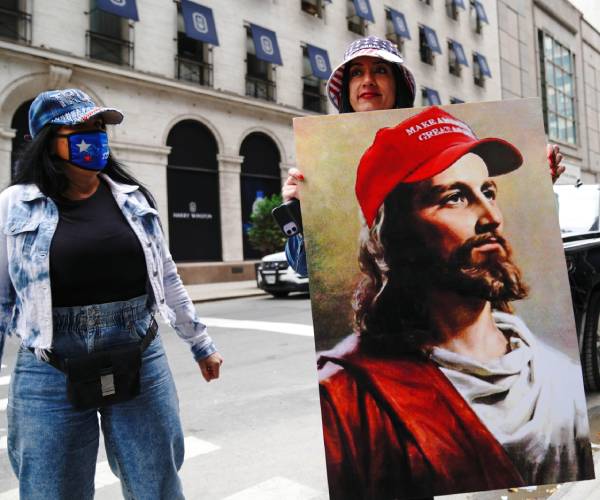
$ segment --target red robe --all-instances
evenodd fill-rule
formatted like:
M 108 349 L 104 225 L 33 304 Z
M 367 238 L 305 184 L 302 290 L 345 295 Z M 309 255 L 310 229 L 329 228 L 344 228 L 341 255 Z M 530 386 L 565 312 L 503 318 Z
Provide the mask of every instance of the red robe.
M 319 365 L 331 371 L 331 362 L 344 368 L 320 382 L 322 414 L 330 495 L 331 499 L 398 499 L 419 498 L 436 495 L 524 486 L 523 480 L 503 448 L 434 363 L 422 357 L 384 358 L 354 353 L 339 357 L 321 356 Z

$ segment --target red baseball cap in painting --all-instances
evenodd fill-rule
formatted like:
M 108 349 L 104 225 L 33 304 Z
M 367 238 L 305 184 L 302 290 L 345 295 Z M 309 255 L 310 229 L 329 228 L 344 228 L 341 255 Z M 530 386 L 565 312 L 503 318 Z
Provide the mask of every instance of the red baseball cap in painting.
M 355 188 L 356 195 L 368 226 L 371 226 L 381 205 L 389 193 L 400 183 L 411 183 L 428 179 L 444 171 L 467 153 L 474 153 L 481 157 L 487 166 L 490 176 L 502 175 L 517 169 L 524 161 L 518 149 L 507 141 L 497 138 L 478 139 L 472 130 L 467 124 L 436 106 L 432 106 L 393 127 L 382 129 L 378 131 L 372 144 L 363 155 L 358 166 Z

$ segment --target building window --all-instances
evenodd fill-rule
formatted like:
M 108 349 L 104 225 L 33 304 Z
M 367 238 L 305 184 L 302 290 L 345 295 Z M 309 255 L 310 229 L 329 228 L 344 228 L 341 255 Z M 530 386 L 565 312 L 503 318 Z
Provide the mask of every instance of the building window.
M 477 0 L 470 0 L 470 14 L 471 22 L 476 33 L 481 34 L 482 30 L 482 27 L 484 23 L 488 24 L 489 23 L 485 9 L 481 1 Z
M 301 10 L 309 14 L 319 18 L 323 18 L 324 8 L 324 0 L 301 0 Z
M 568 49 L 543 31 L 538 30 L 541 76 L 542 98 L 545 128 L 549 138 L 571 144 L 576 144 L 577 140 L 575 110 L 574 56 Z
M 449 40 L 448 43 L 448 52 L 449 68 L 449 72 L 454 75 L 460 77 L 461 75 L 461 65 L 458 58 L 453 45 L 453 41 Z
M 357 14 L 355 6 L 353 0 L 347 0 L 347 22 L 348 30 L 352 32 L 363 36 L 367 36 L 367 22 Z
M 90 29 L 86 35 L 87 39 L 88 57 L 110 63 L 128 66 L 133 66 L 133 50 L 134 46 L 130 39 L 130 32 L 133 28 L 133 24 L 126 19 L 98 8 L 96 0 L 91 0 L 90 17 Z
M 0 38 L 29 44 L 31 41 L 31 15 L 25 11 L 24 0 L 0 0 Z
M 446 10 L 448 17 L 449 17 L 454 20 L 458 20 L 458 6 L 456 0 L 446 0 Z
M 314 111 L 320 113 L 326 113 L 325 82 L 321 79 L 315 76 L 314 76 L 309 56 L 307 46 L 302 47 L 303 55 L 303 75 L 302 79 L 303 85 L 303 109 Z
M 441 100 L 439 94 L 436 90 L 427 87 L 423 87 L 421 91 L 422 105 L 423 106 L 437 105 L 441 105 Z
M 427 26 L 421 25 L 419 28 L 419 41 L 420 57 L 422 62 L 432 65 L 434 64 L 435 56 L 436 52 L 440 54 L 442 53 L 435 31 Z
M 251 32 L 250 27 L 246 27 L 246 42 L 247 52 L 246 67 L 246 95 L 270 101 L 275 101 L 275 92 L 276 88 L 275 79 L 275 67 L 270 63 L 257 58 L 254 43 Z
M 210 45 L 199 40 L 187 36 L 185 30 L 183 17 L 180 4 L 178 4 L 178 22 L 177 45 L 177 54 L 175 59 L 176 67 L 176 78 L 182 80 L 193 82 L 205 86 L 213 86 L 212 49 Z
M 429 5 L 431 5 L 431 0 L 419 0 L 422 4 Z
M 474 51 L 473 56 L 473 67 L 474 83 L 478 86 L 485 87 L 485 81 L 486 77 L 491 77 L 491 73 L 488 65 L 487 60 L 484 56 Z
M 394 25 L 394 21 L 393 19 L 391 10 L 388 8 L 385 9 L 386 17 L 386 39 L 393 43 L 397 46 L 400 53 L 404 55 L 404 40 L 402 36 L 398 34 L 397 29 Z

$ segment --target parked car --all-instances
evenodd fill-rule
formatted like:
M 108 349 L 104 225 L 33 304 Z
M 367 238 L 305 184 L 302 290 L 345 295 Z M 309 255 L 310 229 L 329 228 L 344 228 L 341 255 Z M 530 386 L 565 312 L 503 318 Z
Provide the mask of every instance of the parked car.
M 600 333 L 599 329 L 600 305 L 600 232 L 598 227 L 600 212 L 600 185 L 583 185 L 579 187 L 571 186 L 555 186 L 559 211 L 559 218 L 563 241 L 577 331 L 584 381 L 587 389 L 594 391 L 600 390 Z
M 282 297 L 286 296 L 291 292 L 308 292 L 308 278 L 301 276 L 292 269 L 288 264 L 284 252 L 273 253 L 262 258 L 260 263 L 256 264 L 256 274 L 257 286 L 266 291 L 275 297 Z

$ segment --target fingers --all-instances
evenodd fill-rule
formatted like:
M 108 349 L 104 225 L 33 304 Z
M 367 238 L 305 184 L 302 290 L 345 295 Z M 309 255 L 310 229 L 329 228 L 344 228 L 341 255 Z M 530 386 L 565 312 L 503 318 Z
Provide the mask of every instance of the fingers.
M 207 358 L 198 362 L 203 378 L 208 382 L 214 379 L 218 379 L 220 375 L 220 367 L 224 359 L 217 353 L 215 353 Z
M 291 168 L 288 172 L 288 176 L 282 188 L 282 195 L 284 202 L 287 202 L 294 198 L 300 199 L 298 185 L 304 181 L 304 176 L 299 170 L 295 168 Z

